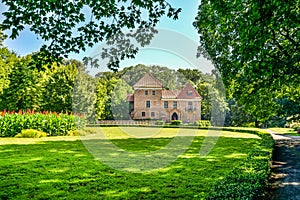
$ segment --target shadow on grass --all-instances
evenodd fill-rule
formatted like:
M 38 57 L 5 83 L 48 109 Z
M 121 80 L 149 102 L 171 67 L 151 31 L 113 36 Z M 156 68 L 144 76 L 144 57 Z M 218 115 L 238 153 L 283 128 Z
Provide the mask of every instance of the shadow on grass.
M 1 155 L 0 162 L 0 199 L 111 199 L 169 199 L 178 198 L 183 199 L 200 198 L 213 188 L 211 187 L 216 181 L 221 179 L 236 166 L 243 164 L 246 160 L 247 154 L 255 148 L 259 148 L 258 139 L 248 139 L 226 138 L 220 137 L 216 146 L 206 157 L 199 158 L 199 150 L 203 141 L 204 137 L 195 137 L 190 147 L 184 154 L 180 155 L 176 161 L 165 167 L 151 172 L 143 173 L 133 173 L 121 171 L 111 168 L 98 161 L 94 158 L 80 141 L 51 141 L 37 144 L 21 145 L 4 145 L 0 146 L 0 151 Z M 132 152 L 143 152 L 156 151 L 170 142 L 171 138 L 158 138 L 154 139 L 137 139 L 113 140 L 114 144 L 122 148 Z M 89 140 L 95 145 L 108 141 L 105 140 Z M 168 154 L 162 155 L 162 157 L 168 158 Z

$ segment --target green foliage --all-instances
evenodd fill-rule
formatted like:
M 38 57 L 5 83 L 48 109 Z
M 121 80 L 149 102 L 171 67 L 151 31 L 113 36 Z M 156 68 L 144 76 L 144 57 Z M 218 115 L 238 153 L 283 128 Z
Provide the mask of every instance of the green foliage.
M 211 126 L 211 124 L 209 120 L 200 120 L 196 122 L 195 121 L 193 125 L 195 125 L 199 127 L 200 128 L 206 128 Z
M 211 78 L 210 82 L 206 82 L 205 80 L 201 81 L 199 81 L 196 85 L 196 89 L 202 98 L 201 107 L 201 111 L 202 119 L 209 120 L 211 121 L 213 126 L 214 125 L 223 126 L 224 124 L 223 120 L 221 119 L 225 118 L 225 114 L 228 109 L 228 105 L 226 101 L 225 100 L 225 94 L 223 94 L 222 89 L 218 89 L 217 81 L 218 77 L 214 74 L 209 78 Z M 207 78 L 210 75 L 206 75 Z
M 249 153 L 247 158 L 242 165 L 236 167 L 221 180 L 216 183 L 213 190 L 209 193 L 207 195 L 206 199 L 261 199 L 265 189 L 270 172 L 270 167 L 269 163 L 272 157 L 272 151 L 274 147 L 274 142 L 270 134 L 264 132 L 252 130 L 238 129 L 232 129 L 228 128 L 225 130 L 230 130 L 240 132 L 247 132 L 256 134 L 262 139 L 259 145 L 263 148 L 258 149 L 254 149 Z
M 92 76 L 88 74 L 84 71 L 78 71 L 75 82 L 72 95 L 72 111 L 76 113 L 79 113 L 85 116 L 89 123 L 95 123 L 96 118 L 95 115 L 96 93 L 97 79 L 93 78 Z
M 247 127 L 247 124 L 251 124 L 251 123 L 255 122 L 255 120 L 253 116 L 248 113 L 249 112 L 244 111 L 244 106 L 240 106 L 236 104 L 231 106 L 231 110 L 232 116 L 231 115 L 232 126 L 243 127 Z
M 0 95 L 2 94 L 3 90 L 9 87 L 10 79 L 9 81 L 9 76 L 11 73 L 13 69 L 13 67 L 15 63 L 18 59 L 16 55 L 7 49 L 8 48 L 1 47 L 1 38 L 0 40 Z M 1 30 L 0 32 L 0 39 L 1 37 Z
M 270 0 L 257 2 L 251 1 L 207 1 L 205 0 L 200 3 L 198 15 L 194 24 L 200 35 L 200 43 L 199 52 L 212 61 L 221 74 L 224 82 L 227 87 L 228 96 L 234 98 L 239 105 L 245 106 L 245 111 L 251 115 L 255 116 L 256 120 L 263 122 L 276 115 L 279 106 L 274 100 L 280 94 L 289 94 L 299 98 L 299 95 L 289 89 L 291 87 L 298 88 L 299 84 L 300 57 L 299 56 L 299 23 L 294 19 L 299 19 L 299 0 L 292 0 L 287 2 L 283 0 Z
M 53 63 L 51 67 L 46 72 L 50 75 L 44 85 L 44 89 L 42 94 L 43 96 L 43 103 L 40 110 L 44 110 L 56 112 L 72 112 L 72 95 L 75 82 L 76 76 L 78 72 L 76 67 L 73 63 L 62 65 L 55 63 Z
M 108 77 L 103 77 L 99 78 L 98 84 L 96 90 L 96 97 L 97 95 L 96 102 L 96 115 L 97 119 L 110 119 L 110 120 L 114 119 L 111 107 L 112 97 L 112 93 L 115 88 L 118 81 L 115 77 L 111 77 L 109 80 Z
M 118 80 L 116 85 L 111 94 L 111 111 L 112 109 L 114 119 L 119 119 L 123 120 L 130 119 L 129 110 L 129 104 L 127 101 L 127 95 L 133 93 L 133 91 L 132 87 L 127 84 L 123 79 L 119 79 L 121 80 Z
M 3 46 L 3 42 L 7 37 L 8 36 L 4 34 L 2 30 L 2 26 L 0 23 L 0 48 L 4 47 Z
M 166 123 L 162 120 L 157 120 L 155 123 L 155 125 L 164 125 Z
M 96 134 L 97 132 L 98 131 L 94 128 L 90 127 L 86 127 L 82 129 L 84 131 L 88 134 Z
M 89 127 L 85 127 L 87 128 L 84 128 L 80 130 L 76 129 L 77 130 L 71 130 L 67 132 L 66 136 L 83 136 L 91 134 L 96 134 L 97 132 L 97 130 L 93 128 Z
M 178 125 L 182 124 L 182 121 L 180 120 L 172 120 L 171 123 L 171 125 Z
M 14 137 L 19 138 L 38 138 L 45 137 L 47 136 L 47 132 L 46 134 L 45 132 L 33 129 L 25 129 L 20 132 L 22 133 L 19 133 Z
M 29 110 L 40 110 L 43 103 L 43 91 L 45 90 L 44 85 L 48 77 L 47 73 L 43 71 L 39 71 L 32 63 L 32 59 L 30 55 L 24 57 L 18 58 L 16 62 L 14 62 L 12 66 L 11 73 L 8 79 L 9 83 L 9 87 L 3 90 L 3 92 L 0 96 L 0 110 L 14 110 L 14 111 L 31 109 Z
M 46 132 L 48 136 L 66 135 L 69 130 L 74 130 L 78 128 L 82 128 L 84 125 L 84 119 L 78 116 L 72 115 L 53 113 L 49 113 L 45 112 L 43 113 L 39 113 L 27 112 L 23 113 L 21 111 L 18 113 L 7 113 L 3 112 L 0 117 L 0 137 L 13 137 L 19 133 L 24 129 L 34 129 L 40 131 Z
M 292 129 L 296 131 L 299 129 L 300 129 L 300 123 L 293 123 L 291 126 Z
M 71 130 L 67 132 L 66 136 L 85 136 L 87 133 L 85 131 L 81 130 Z
M 31 31 L 48 43 L 48 46 L 43 45 L 40 52 L 50 52 L 49 55 L 57 58 L 63 55 L 65 56 L 71 52 L 78 53 L 86 50 L 86 47 L 91 47 L 95 44 L 104 40 L 108 40 L 117 35 L 125 36 L 135 38 L 137 42 L 143 45 L 148 44 L 153 36 L 152 32 L 149 33 L 149 27 L 155 27 L 162 16 L 166 16 L 170 18 L 177 19 L 181 9 L 174 9 L 168 2 L 159 0 L 135 1 L 124 1 L 120 2 L 110 1 L 101 1 L 92 3 L 88 1 L 46 1 L 40 2 L 32 1 L 25 3 L 21 0 L 17 0 L 13 2 L 6 0 L 1 2 L 8 7 L 7 11 L 3 13 L 4 18 L 3 23 L 3 30 L 11 30 L 10 38 L 15 39 L 26 26 L 29 26 Z M 125 39 L 116 38 L 117 42 L 125 44 L 112 52 L 108 50 L 101 55 L 112 58 L 109 67 L 113 69 L 117 69 L 121 59 L 132 57 L 136 54 L 137 50 Z M 131 34 L 126 35 L 122 34 L 124 30 L 138 29 Z M 90 10 L 90 14 L 86 14 L 86 9 Z M 125 52 L 124 45 L 128 46 Z M 110 18 L 114 20 L 106 20 Z M 114 38 L 112 42 L 114 44 Z
M 0 48 L 1 55 L 0 66 L 0 110 L 13 110 L 15 111 L 28 109 L 38 111 L 44 111 L 44 110 L 56 112 L 72 112 L 73 109 L 72 104 L 73 93 L 75 85 L 75 78 L 77 81 L 76 88 L 76 92 L 83 96 L 82 100 L 86 99 L 88 95 L 92 95 L 91 89 L 90 85 L 86 85 L 87 81 L 91 82 L 93 78 L 91 78 L 83 71 L 84 69 L 83 64 L 74 60 L 65 61 L 64 64 L 51 63 L 51 65 L 46 66 L 42 66 L 38 69 L 33 60 L 31 55 L 23 57 L 17 57 L 4 48 Z M 87 102 L 84 106 L 88 109 Z

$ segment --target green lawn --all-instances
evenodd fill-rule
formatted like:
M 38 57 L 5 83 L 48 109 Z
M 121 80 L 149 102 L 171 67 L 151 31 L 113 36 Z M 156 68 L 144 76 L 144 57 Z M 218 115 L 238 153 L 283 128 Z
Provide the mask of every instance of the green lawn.
M 300 136 L 300 134 L 296 134 L 298 133 L 291 128 L 268 128 L 271 130 L 279 134 L 290 135 Z
M 205 130 L 199 130 L 188 150 L 169 166 L 154 171 L 143 173 L 131 173 L 110 168 L 94 158 L 86 149 L 79 137 L 55 137 L 31 139 L 23 138 L 0 138 L 0 185 L 0 199 L 172 199 L 176 198 L 183 199 L 199 199 L 209 192 L 217 181 L 221 179 L 235 167 L 246 161 L 248 153 L 254 150 L 260 150 L 260 138 L 252 134 L 232 132 L 223 132 L 211 152 L 205 157 L 199 158 L 199 150 L 206 134 Z M 169 143 L 178 129 L 166 129 L 158 130 L 154 138 L 134 138 L 117 128 L 105 128 L 101 130 L 118 146 L 129 151 L 143 152 L 157 150 Z M 180 134 L 185 133 L 189 138 L 190 130 L 181 130 Z M 143 128 L 136 128 L 137 133 L 142 130 L 147 131 Z

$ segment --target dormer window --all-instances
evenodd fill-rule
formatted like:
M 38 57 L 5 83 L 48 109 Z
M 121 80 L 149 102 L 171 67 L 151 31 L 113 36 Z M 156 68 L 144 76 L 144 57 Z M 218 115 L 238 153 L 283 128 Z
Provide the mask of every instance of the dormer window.
M 188 91 L 187 94 L 188 96 L 192 96 L 193 92 L 192 94 L 192 91 Z

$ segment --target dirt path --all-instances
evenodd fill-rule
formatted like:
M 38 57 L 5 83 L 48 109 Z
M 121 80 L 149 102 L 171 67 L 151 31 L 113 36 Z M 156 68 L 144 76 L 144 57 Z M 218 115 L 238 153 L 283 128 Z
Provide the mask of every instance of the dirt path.
M 270 195 L 267 199 L 276 200 L 300 200 L 300 137 L 290 136 L 281 136 L 271 131 L 271 133 L 275 141 L 275 146 L 273 159 L 272 166 L 272 176 L 270 182 L 271 183 L 270 190 Z

